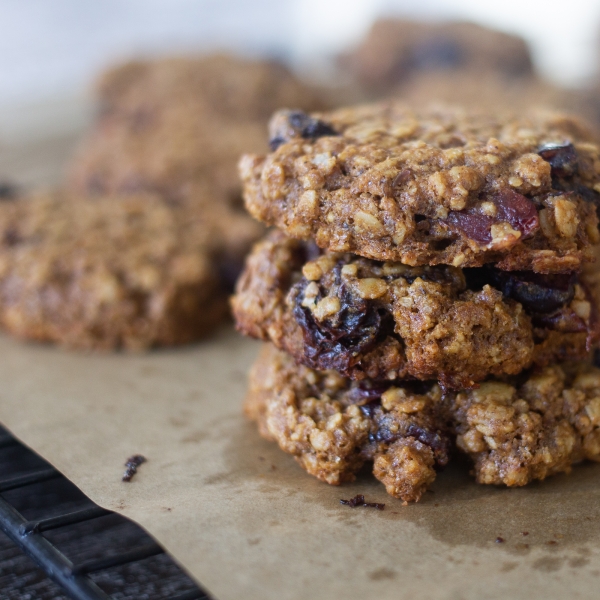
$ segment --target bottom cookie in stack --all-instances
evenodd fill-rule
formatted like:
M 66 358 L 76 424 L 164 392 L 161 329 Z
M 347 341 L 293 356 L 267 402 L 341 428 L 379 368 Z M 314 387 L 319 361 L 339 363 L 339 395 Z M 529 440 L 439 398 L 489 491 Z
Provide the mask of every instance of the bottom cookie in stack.
M 569 472 L 572 465 L 585 459 L 600 460 L 600 370 L 587 361 L 559 364 L 523 373 L 511 379 L 486 381 L 477 388 L 443 393 L 438 383 L 352 381 L 333 371 L 319 371 L 297 364 L 291 357 L 269 345 L 265 347 L 250 373 L 249 391 L 245 404 L 246 415 L 257 422 L 262 436 L 278 443 L 281 449 L 293 455 L 304 469 L 321 480 L 334 485 L 353 480 L 357 471 L 367 462 L 373 462 L 373 475 L 385 485 L 389 494 L 406 502 L 417 501 L 435 479 L 437 469 L 447 464 L 454 444 L 473 459 L 475 477 L 479 483 L 521 486 L 559 472 Z

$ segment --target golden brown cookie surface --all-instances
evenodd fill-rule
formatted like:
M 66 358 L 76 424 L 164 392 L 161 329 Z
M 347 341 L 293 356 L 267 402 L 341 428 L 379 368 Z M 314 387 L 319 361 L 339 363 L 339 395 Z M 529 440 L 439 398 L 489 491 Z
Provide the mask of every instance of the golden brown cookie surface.
M 278 443 L 281 449 L 294 456 L 304 469 L 321 480 L 334 485 L 353 480 L 356 472 L 365 462 L 373 461 L 373 472 L 393 497 L 416 502 L 435 478 L 435 469 L 446 464 L 451 441 L 456 437 L 457 447 L 473 459 L 478 483 L 521 486 L 557 473 L 570 471 L 572 465 L 586 459 L 600 462 L 600 369 L 587 362 L 554 364 L 505 381 L 491 379 L 475 389 L 443 394 L 435 383 L 415 385 L 405 382 L 352 382 L 333 371 L 316 371 L 296 364 L 289 356 L 266 345 L 251 371 L 248 395 L 245 404 L 246 415 L 257 422 L 261 436 Z
M 304 469 L 321 480 L 334 485 L 353 480 L 358 469 L 367 461 L 373 461 L 373 472 L 391 495 L 406 501 L 417 501 L 435 478 L 435 469 L 448 461 L 449 441 L 438 422 L 436 408 L 441 402 L 440 388 L 434 385 L 426 394 L 417 394 L 400 387 L 378 386 L 369 382 L 353 383 L 333 371 L 321 372 L 295 365 L 292 358 L 266 345 L 250 374 L 249 392 L 245 404 L 247 417 L 257 421 L 261 435 L 278 443 L 281 449 L 293 455 Z
M 269 225 L 275 225 L 294 238 L 313 239 L 321 247 L 337 252 L 351 252 L 377 260 L 391 260 L 414 266 L 444 264 L 460 267 L 474 267 L 493 262 L 503 270 L 531 270 L 542 273 L 558 273 L 578 270 L 590 256 L 590 245 L 599 241 L 596 206 L 600 198 L 600 154 L 588 130 L 574 118 L 539 111 L 515 117 L 467 113 L 457 108 L 439 107 L 418 111 L 393 102 L 310 115 L 287 110 L 275 115 L 271 123 L 272 152 L 267 155 L 245 155 L 240 164 L 246 204 L 252 215 Z
M 238 328 L 244 333 L 273 343 L 307 366 L 317 369 L 333 369 L 353 379 L 391 380 L 404 378 L 435 379 L 452 388 L 469 387 L 491 375 L 516 374 L 533 363 L 543 365 L 562 360 L 583 358 L 598 336 L 596 300 L 597 288 L 597 268 L 578 278 L 573 275 L 544 276 L 525 272 L 505 272 L 488 268 L 462 270 L 449 266 L 411 267 L 399 263 L 374 261 L 346 253 L 321 252 L 315 247 L 275 231 L 255 247 L 240 278 L 232 304 Z
M 449 398 L 456 430 L 458 447 L 473 458 L 478 482 L 488 484 L 504 484 L 510 486 L 522 486 L 533 480 L 540 479 L 559 472 L 570 472 L 571 465 L 586 459 L 600 461 L 600 369 L 587 364 L 565 364 L 551 366 L 532 374 L 518 385 L 492 381 L 482 384 L 479 389 L 462 392 Z

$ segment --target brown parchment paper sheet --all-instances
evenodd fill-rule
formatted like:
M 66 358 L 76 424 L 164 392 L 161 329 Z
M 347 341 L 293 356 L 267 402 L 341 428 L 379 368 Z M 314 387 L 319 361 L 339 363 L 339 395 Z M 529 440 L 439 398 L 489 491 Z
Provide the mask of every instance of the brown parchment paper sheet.
M 433 598 L 596 598 L 600 576 L 600 465 L 582 465 L 569 476 L 560 476 L 527 488 L 512 490 L 478 486 L 471 481 L 464 466 L 445 471 L 421 503 L 407 507 L 387 496 L 382 486 L 367 476 L 350 485 L 332 488 L 309 477 L 274 445 L 263 441 L 240 414 L 246 372 L 258 347 L 226 328 L 215 339 L 195 347 L 138 356 L 123 355 L 85 356 L 0 338 L 0 421 L 70 478 L 94 501 L 138 521 L 204 586 L 218 599 Z M 338 499 L 364 493 L 369 501 L 386 502 L 384 512 L 341 506 Z M 148 459 L 130 484 L 120 482 L 125 458 L 139 452 Z
M 26 344 L 0 335 L 0 422 L 77 484 L 91 499 L 140 523 L 218 600 L 425 599 L 533 599 L 598 598 L 600 586 L 600 465 L 586 464 L 576 468 L 570 476 L 560 476 L 518 490 L 478 486 L 470 479 L 466 463 L 446 469 L 419 504 L 404 507 L 385 493 L 383 486 L 367 475 L 344 487 L 330 487 L 306 475 L 291 458 L 258 437 L 254 426 L 245 422 L 240 412 L 247 370 L 258 351 L 258 344 L 239 337 L 225 326 L 215 338 L 191 347 L 139 355 L 79 355 L 48 346 Z M 360 493 L 387 506 L 383 512 L 339 505 L 339 500 Z M 124 461 L 137 452 L 148 458 L 130 484 L 121 482 Z M 19 157 L 20 173 L 27 173 L 27 158 L 26 152 Z M 37 151 L 31 163 L 34 169 L 45 153 Z

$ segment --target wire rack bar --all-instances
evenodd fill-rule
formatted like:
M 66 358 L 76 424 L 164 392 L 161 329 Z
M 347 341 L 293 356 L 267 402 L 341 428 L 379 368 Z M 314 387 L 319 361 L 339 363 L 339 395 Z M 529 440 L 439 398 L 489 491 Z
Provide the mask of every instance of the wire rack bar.
M 20 531 L 21 535 L 26 535 L 37 532 L 47 531 L 101 517 L 112 514 L 110 511 L 95 506 L 90 508 L 80 510 L 37 521 L 28 521 L 22 525 Z
M 136 562 L 165 552 L 157 543 L 151 543 L 131 551 L 106 557 L 101 559 L 85 562 L 78 565 L 73 568 L 73 573 L 79 574 L 90 573 L 111 568 L 133 562 Z
M 0 480 L 0 493 L 2 493 L 25 486 L 46 481 L 51 479 L 60 477 L 61 476 L 59 472 L 52 468 L 48 468 L 11 478 Z
M 31 533 L 25 536 L 20 533 L 21 527 L 27 522 L 18 511 L 2 498 L 0 498 L 0 527 L 8 537 L 42 568 L 55 583 L 60 586 L 75 600 L 110 600 L 109 596 L 104 593 L 93 581 L 87 577 L 73 572 L 73 564 L 57 549 L 39 533 Z

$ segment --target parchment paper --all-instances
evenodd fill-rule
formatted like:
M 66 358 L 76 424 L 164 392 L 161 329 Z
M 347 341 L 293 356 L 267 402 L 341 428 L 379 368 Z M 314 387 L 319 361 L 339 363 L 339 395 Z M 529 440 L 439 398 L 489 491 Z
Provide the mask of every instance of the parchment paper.
M 49 346 L 26 344 L 0 335 L 0 422 L 64 473 L 95 502 L 135 520 L 154 536 L 211 595 L 219 600 L 394 599 L 552 599 L 597 598 L 600 581 L 600 465 L 586 464 L 576 468 L 570 476 L 558 476 L 539 484 L 513 490 L 475 485 L 469 476 L 466 462 L 445 470 L 419 504 L 406 506 L 386 495 L 383 486 L 367 475 L 352 484 L 334 488 L 312 479 L 274 445 L 260 439 L 253 425 L 246 423 L 240 413 L 247 370 L 258 350 L 257 343 L 242 339 L 226 326 L 215 338 L 192 347 L 140 355 L 77 355 Z M 360 493 L 387 506 L 383 512 L 339 505 L 339 500 Z M 148 459 L 130 484 L 121 481 L 124 460 L 138 452 Z
M 387 496 L 382 486 L 365 475 L 358 483 L 335 488 L 313 480 L 272 444 L 262 441 L 240 414 L 246 371 L 258 348 L 226 328 L 214 340 L 191 348 L 136 356 L 121 355 L 85 356 L 0 338 L 0 421 L 70 478 L 94 501 L 138 521 L 211 593 L 220 600 L 358 598 L 559 598 L 596 597 L 600 576 L 600 465 L 582 465 L 569 476 L 558 476 L 543 483 L 515 490 L 479 486 L 471 482 L 465 465 L 444 472 L 421 503 L 407 507 Z M 338 501 L 363 492 L 368 500 L 387 503 L 384 511 L 344 507 Z M 130 484 L 120 481 L 126 458 L 138 452 L 148 458 Z

